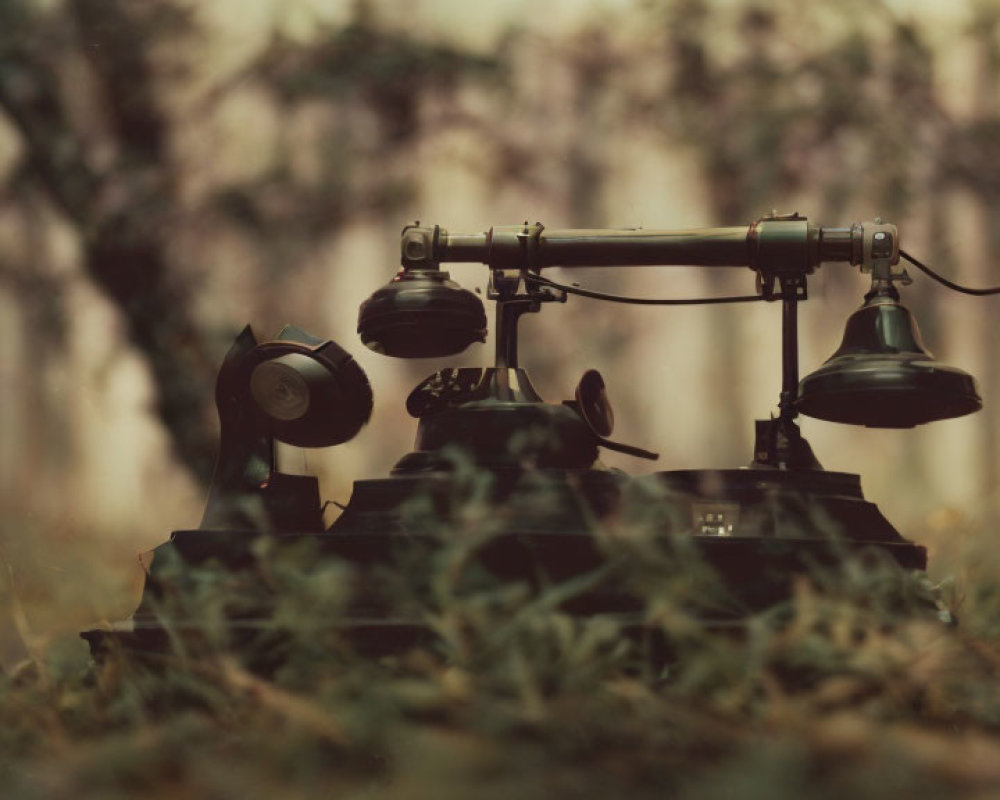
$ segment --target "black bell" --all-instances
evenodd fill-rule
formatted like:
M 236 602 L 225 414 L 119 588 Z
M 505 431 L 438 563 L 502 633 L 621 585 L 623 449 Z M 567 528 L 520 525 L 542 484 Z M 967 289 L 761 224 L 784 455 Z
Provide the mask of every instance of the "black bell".
M 360 306 L 358 329 L 362 342 L 371 349 L 386 355 L 402 358 L 425 358 L 446 356 L 461 352 L 474 342 L 485 342 L 487 322 L 482 300 L 449 279 L 449 273 L 436 270 L 410 270 L 400 271 L 390 283 L 377 291 Z
M 866 303 L 849 317 L 841 346 L 824 365 L 801 381 L 798 389 L 797 408 L 802 414 L 830 421 L 880 428 L 907 428 L 932 421 L 962 416 L 979 410 L 982 405 L 974 378 L 962 370 L 941 364 L 924 348 L 917 325 L 908 309 L 900 304 L 894 290 L 890 287 L 866 297 Z

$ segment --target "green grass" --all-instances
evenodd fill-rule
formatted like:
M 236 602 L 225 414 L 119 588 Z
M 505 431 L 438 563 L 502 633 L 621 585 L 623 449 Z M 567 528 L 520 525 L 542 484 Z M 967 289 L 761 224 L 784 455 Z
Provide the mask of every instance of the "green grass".
M 187 590 L 164 600 L 163 615 L 175 619 L 195 609 L 205 624 L 196 642 L 178 632 L 175 645 L 151 666 L 118 653 L 94 667 L 71 638 L 55 642 L 34 665 L 0 682 L 0 795 L 5 798 L 123 797 L 200 798 L 628 798 L 991 797 L 1000 792 L 1000 599 L 987 556 L 980 553 L 966 583 L 941 590 L 878 563 L 852 562 L 835 581 L 823 572 L 797 580 L 788 603 L 749 616 L 734 630 L 704 625 L 701 614 L 726 594 L 702 565 L 631 542 L 610 542 L 610 570 L 643 598 L 640 633 L 629 635 L 615 619 L 578 619 L 560 610 L 564 601 L 607 575 L 537 589 L 494 581 L 477 563 L 475 538 L 451 540 L 407 571 L 360 575 L 351 565 L 315 559 L 307 549 L 280 554 L 261 544 L 253 580 L 208 569 L 184 572 Z M 400 610 L 419 615 L 436 634 L 432 644 L 377 658 L 357 654 L 336 622 L 351 614 L 352 593 L 360 581 L 376 580 Z M 223 620 L 227 609 L 253 607 L 261 585 L 275 605 L 269 624 L 237 649 Z M 962 623 L 946 624 L 926 601 L 931 597 L 954 608 Z M 650 641 L 669 640 L 670 657 L 650 657 Z

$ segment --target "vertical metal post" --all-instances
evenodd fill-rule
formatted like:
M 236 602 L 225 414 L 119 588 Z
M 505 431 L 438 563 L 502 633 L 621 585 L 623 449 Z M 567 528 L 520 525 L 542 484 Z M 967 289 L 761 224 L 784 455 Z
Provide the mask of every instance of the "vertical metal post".
M 518 353 L 517 330 L 518 318 L 526 309 L 523 302 L 498 300 L 496 304 L 496 331 L 495 365 L 498 370 L 518 368 Z
M 805 299 L 805 276 L 787 276 L 779 278 L 782 298 L 782 384 L 779 402 L 779 417 L 766 420 L 757 420 L 753 465 L 760 467 L 818 470 L 823 469 L 808 443 L 802 436 L 795 419 L 798 415 L 795 403 L 797 397 L 799 380 L 798 359 L 797 308 L 799 299 Z
M 798 415 L 794 405 L 798 390 L 799 379 L 798 358 L 797 309 L 798 300 L 797 291 L 797 280 L 781 280 L 782 300 L 782 385 L 779 403 L 781 419 L 792 420 Z

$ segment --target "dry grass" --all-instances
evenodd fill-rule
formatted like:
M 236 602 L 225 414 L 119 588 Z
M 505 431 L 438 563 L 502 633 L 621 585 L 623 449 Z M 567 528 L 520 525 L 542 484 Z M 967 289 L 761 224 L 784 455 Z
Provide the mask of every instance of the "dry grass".
M 1000 596 L 979 562 L 978 583 L 947 592 L 946 600 L 963 603 L 960 626 L 945 624 L 925 604 L 932 592 L 925 579 L 855 563 L 835 581 L 821 575 L 799 579 L 787 604 L 749 616 L 737 630 L 719 631 L 701 623 L 696 598 L 718 598 L 710 573 L 617 543 L 612 558 L 618 575 L 645 599 L 640 636 L 629 636 L 615 619 L 572 617 L 559 609 L 565 599 L 589 583 L 535 589 L 492 581 L 478 566 L 469 543 L 451 542 L 429 556 L 420 573 L 381 575 L 383 590 L 397 593 L 399 607 L 412 610 L 420 593 L 424 620 L 437 634 L 433 645 L 377 658 L 357 655 L 335 622 L 349 613 L 353 568 L 293 552 L 284 557 L 260 547 L 258 570 L 277 604 L 269 626 L 237 650 L 220 618 L 247 583 L 208 571 L 187 580 L 198 590 L 173 599 L 168 615 L 189 602 L 205 616 L 205 631 L 196 646 L 178 644 L 154 669 L 118 655 L 95 669 L 71 639 L 54 643 L 37 663 L 0 684 L 0 782 L 3 798 L 121 797 L 188 798 L 362 797 L 366 798 L 737 797 L 993 797 L 1000 791 Z M 647 644 L 659 636 L 671 641 L 671 655 L 651 658 Z M 272 665 L 264 675 L 247 666 L 263 661 Z

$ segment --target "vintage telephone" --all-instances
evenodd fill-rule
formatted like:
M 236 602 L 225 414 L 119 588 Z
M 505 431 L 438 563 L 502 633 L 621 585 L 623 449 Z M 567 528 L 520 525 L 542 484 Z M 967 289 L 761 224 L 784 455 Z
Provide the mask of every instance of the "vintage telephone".
M 480 262 L 489 268 L 488 299 L 495 302 L 495 360 L 488 368 L 443 368 L 416 386 L 405 406 L 418 421 L 416 444 L 383 479 L 356 481 L 350 502 L 330 528 L 325 528 L 316 478 L 278 473 L 273 456 L 275 440 L 306 447 L 333 446 L 354 437 L 370 417 L 373 395 L 362 369 L 339 345 L 288 326 L 272 340 L 258 343 L 248 326 L 236 339 L 219 373 L 215 396 L 223 429 L 219 459 L 200 530 L 174 532 L 165 548 L 191 565 L 214 559 L 235 569 L 248 561 L 251 543 L 262 533 L 284 542 L 312 539 L 326 556 L 362 563 L 392 563 L 402 546 L 433 540 L 441 526 L 461 527 L 462 515 L 454 485 L 459 468 L 484 474 L 492 534 L 483 548 L 484 563 L 497 575 L 526 580 L 543 573 L 553 580 L 580 574 L 602 563 L 593 526 L 641 512 L 652 537 L 688 537 L 751 608 L 772 601 L 787 589 L 787 578 L 806 561 L 834 557 L 845 549 L 876 548 L 906 570 L 926 567 L 926 550 L 904 539 L 862 494 L 858 475 L 823 470 L 795 422 L 799 414 L 845 424 L 901 429 L 976 412 L 982 405 L 972 376 L 940 363 L 925 349 L 912 314 L 901 304 L 897 286 L 910 283 L 899 256 L 929 270 L 900 250 L 896 226 L 877 220 L 840 228 L 814 226 L 797 214 L 772 214 L 746 226 L 684 230 L 547 230 L 540 223 L 494 228 L 483 234 L 454 235 L 437 226 L 408 225 L 401 234 L 401 267 L 395 277 L 360 306 L 359 337 L 371 349 L 395 358 L 445 358 L 486 339 L 487 319 L 482 299 L 453 282 L 442 263 Z M 756 447 L 746 467 L 723 470 L 672 470 L 635 478 L 598 465 L 601 447 L 656 460 L 649 450 L 612 440 L 614 418 L 604 380 L 596 370 L 585 371 L 570 401 L 543 402 L 518 359 L 518 319 L 574 294 L 606 301 L 654 304 L 773 302 L 782 306 L 782 376 L 777 415 L 756 422 Z M 746 296 L 679 300 L 616 297 L 558 283 L 542 275 L 546 267 L 641 267 L 649 264 L 751 269 L 757 289 Z M 797 304 L 807 298 L 807 277 L 823 263 L 856 265 L 871 277 L 870 291 L 848 321 L 840 347 L 817 371 L 798 379 Z M 135 618 L 115 629 L 84 633 L 96 654 L 113 641 L 137 649 L 162 647 L 166 635 L 154 609 L 162 584 L 155 560 Z M 355 622 L 384 648 L 411 639 L 420 622 L 379 618 L 377 597 Z M 630 601 L 611 590 L 596 593 L 576 609 L 582 613 L 625 613 Z M 416 499 L 426 500 L 423 514 L 412 513 Z

